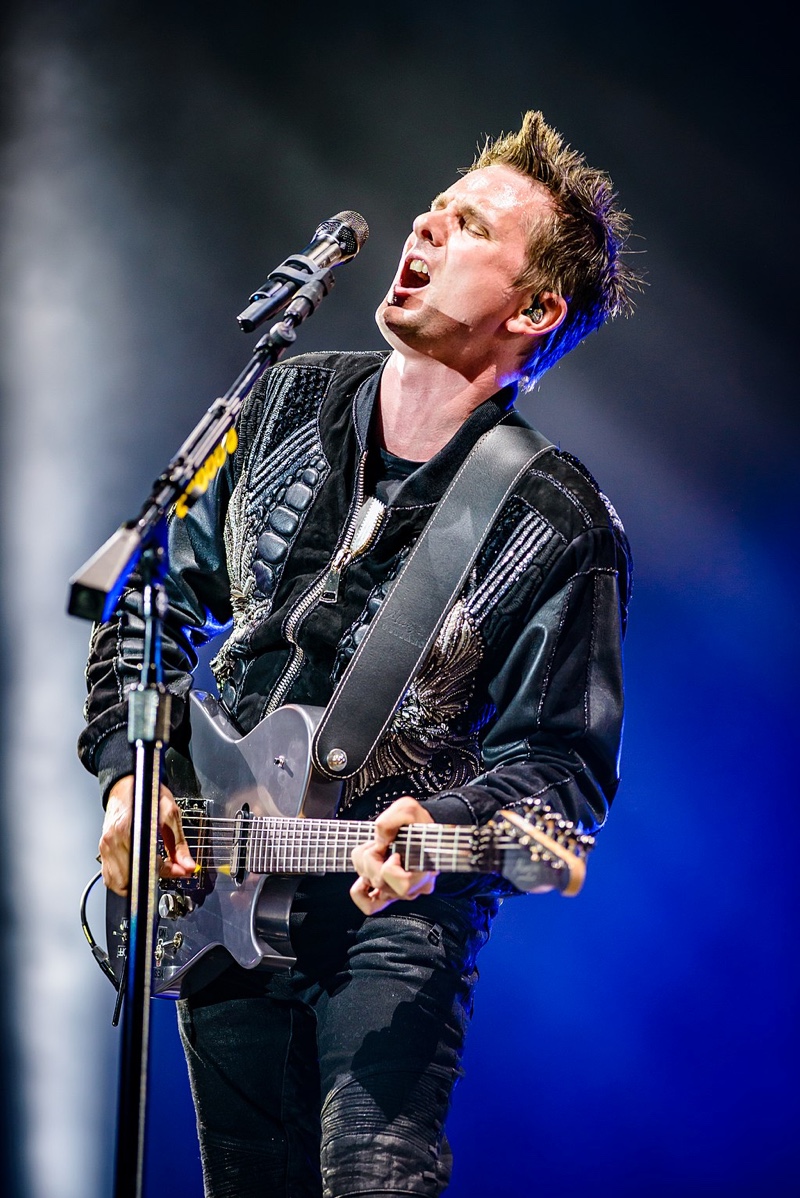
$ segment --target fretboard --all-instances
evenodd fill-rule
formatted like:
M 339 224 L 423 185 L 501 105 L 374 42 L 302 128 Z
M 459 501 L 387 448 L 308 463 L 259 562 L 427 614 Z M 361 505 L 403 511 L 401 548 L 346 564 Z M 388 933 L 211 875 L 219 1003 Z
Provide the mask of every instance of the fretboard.
M 351 856 L 353 849 L 374 838 L 374 825 L 368 822 L 330 819 L 302 819 L 259 817 L 249 823 L 246 868 L 255 873 L 297 874 L 354 873 Z M 400 830 L 394 843 L 394 850 L 400 854 L 403 867 L 409 870 L 434 870 L 438 872 L 477 872 L 475 828 L 427 823 L 406 826 Z

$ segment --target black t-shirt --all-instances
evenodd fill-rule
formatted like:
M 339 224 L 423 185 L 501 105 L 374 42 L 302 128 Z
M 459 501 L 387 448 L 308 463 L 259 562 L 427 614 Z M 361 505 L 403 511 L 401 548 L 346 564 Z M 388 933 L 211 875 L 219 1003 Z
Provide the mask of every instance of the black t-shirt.
M 389 504 L 402 483 L 423 464 L 398 457 L 390 453 L 382 447 L 378 447 L 379 458 L 374 455 L 374 474 L 372 479 L 375 496 L 385 504 Z

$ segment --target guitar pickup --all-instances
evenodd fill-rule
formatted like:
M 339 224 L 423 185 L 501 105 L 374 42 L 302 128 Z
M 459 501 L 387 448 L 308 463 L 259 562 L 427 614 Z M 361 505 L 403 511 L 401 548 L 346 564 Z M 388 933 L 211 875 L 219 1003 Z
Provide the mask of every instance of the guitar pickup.
M 232 880 L 239 884 L 243 883 L 247 867 L 247 852 L 249 841 L 249 827 L 252 817 L 248 805 L 244 804 L 235 816 L 230 864 L 230 876 Z

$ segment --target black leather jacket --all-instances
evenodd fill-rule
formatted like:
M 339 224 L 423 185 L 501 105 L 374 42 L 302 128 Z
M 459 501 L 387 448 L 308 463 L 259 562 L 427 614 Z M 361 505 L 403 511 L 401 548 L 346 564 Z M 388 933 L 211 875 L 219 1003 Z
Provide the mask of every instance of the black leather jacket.
M 629 587 L 630 556 L 621 523 L 587 471 L 574 458 L 553 448 L 537 460 L 503 508 L 428 661 L 410 687 L 372 759 L 346 790 L 347 815 L 367 817 L 402 793 L 416 795 L 439 822 L 485 822 L 500 807 L 539 796 L 590 832 L 602 823 L 616 788 L 622 717 L 621 649 Z M 186 519 L 170 521 L 170 599 L 164 643 L 165 678 L 174 696 L 172 742 L 179 750 L 186 745 L 185 703 L 198 646 L 221 631 L 230 633 L 213 664 L 224 705 L 244 732 L 283 701 L 324 705 L 425 521 L 471 447 L 486 430 L 501 420 L 523 423 L 510 406 L 514 391 L 501 392 L 477 409 L 443 450 L 399 485 L 374 540 L 340 572 L 336 602 L 307 601 L 347 536 L 358 501 L 371 492 L 374 451 L 368 452 L 372 412 L 385 353 L 309 354 L 280 364 L 267 373 L 245 403 L 239 426 L 240 446 Z M 141 655 L 141 625 L 136 594 L 130 591 L 112 622 L 94 629 L 88 671 L 87 722 L 78 750 L 87 769 L 99 774 L 104 791 L 132 766 L 124 696 Z

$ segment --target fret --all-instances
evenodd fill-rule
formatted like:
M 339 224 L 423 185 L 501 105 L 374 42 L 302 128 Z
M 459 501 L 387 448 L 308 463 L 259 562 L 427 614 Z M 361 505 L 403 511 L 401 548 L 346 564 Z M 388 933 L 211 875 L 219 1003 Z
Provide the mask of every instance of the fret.
M 436 825 L 437 831 L 435 848 L 433 852 L 433 866 L 437 871 L 441 871 L 444 857 L 445 847 L 445 835 L 446 829 L 440 825 Z
M 352 821 L 343 826 L 337 837 L 337 847 L 338 851 L 337 864 L 339 872 L 351 872 L 353 869 L 351 857 L 353 849 L 365 841 L 364 834 L 365 829 L 357 828 Z M 368 825 L 371 833 L 372 825 Z
M 338 829 L 334 826 L 337 821 L 323 821 L 321 825 L 324 832 L 324 864 L 328 871 L 333 872 L 339 872 L 338 867 Z M 330 823 L 331 827 L 327 826 Z
M 403 868 L 407 870 L 410 869 L 412 840 L 410 829 L 403 829 L 404 848 L 401 853 L 403 864 Z M 395 844 L 399 852 L 400 833 L 398 833 Z
M 248 834 L 246 854 L 246 869 L 251 872 L 255 870 L 257 866 L 257 843 L 258 821 L 254 819 L 250 823 Z
M 357 834 L 359 829 L 353 829 L 352 822 L 340 824 L 336 831 L 334 847 L 337 872 L 347 872 L 352 869 L 350 858 L 353 849 L 359 842 Z M 356 836 L 352 835 L 355 831 Z
M 319 820 L 317 823 L 317 841 L 318 851 L 317 868 L 319 873 L 336 872 L 330 869 L 330 830 L 328 825 L 334 821 L 325 821 Z
M 270 847 L 270 843 L 266 833 L 263 818 L 257 821 L 259 826 L 258 837 L 258 855 L 259 867 L 262 873 L 266 870 L 266 862 Z
M 446 868 L 451 871 L 463 872 L 461 849 L 461 834 L 457 831 L 454 835 L 452 840 L 450 856 L 450 863 Z M 471 830 L 467 832 L 468 846 L 471 842 Z

